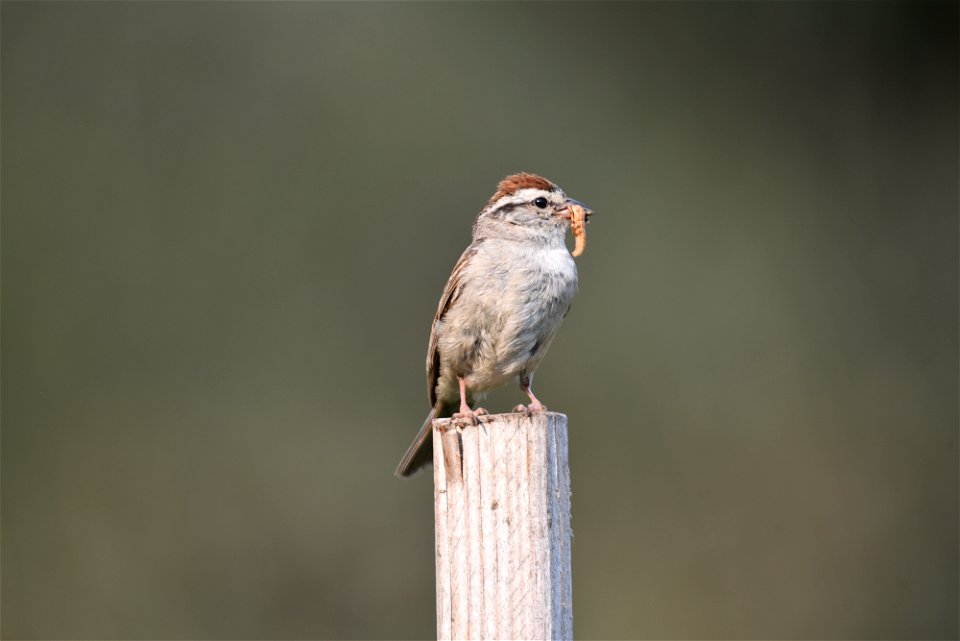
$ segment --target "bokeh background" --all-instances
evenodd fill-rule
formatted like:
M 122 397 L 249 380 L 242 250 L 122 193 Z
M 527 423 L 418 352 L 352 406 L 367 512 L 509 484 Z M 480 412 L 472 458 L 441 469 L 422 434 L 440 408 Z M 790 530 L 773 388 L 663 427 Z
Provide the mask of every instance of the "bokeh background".
M 542 400 L 569 415 L 573 490 L 575 626 L 578 638 L 957 639 L 958 627 L 958 9 L 957 3 L 228 3 L 194 2 L 26 3 L 2 2 L 2 636 L 9 639 L 233 639 L 430 638 L 434 633 L 431 477 L 394 480 L 393 467 L 427 412 L 423 362 L 430 321 L 450 269 L 469 239 L 471 221 L 504 174 L 524 169 L 546 175 L 597 211 L 580 265 L 582 291 L 536 381 Z M 509 388 L 488 398 L 487 407 L 506 411 L 521 398 Z

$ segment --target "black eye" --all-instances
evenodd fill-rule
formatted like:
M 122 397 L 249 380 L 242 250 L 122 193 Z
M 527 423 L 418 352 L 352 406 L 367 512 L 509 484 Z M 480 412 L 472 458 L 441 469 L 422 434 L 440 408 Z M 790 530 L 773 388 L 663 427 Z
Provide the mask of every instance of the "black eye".
M 544 197 L 537 197 L 533 202 L 535 206 L 542 209 L 547 207 L 549 201 Z

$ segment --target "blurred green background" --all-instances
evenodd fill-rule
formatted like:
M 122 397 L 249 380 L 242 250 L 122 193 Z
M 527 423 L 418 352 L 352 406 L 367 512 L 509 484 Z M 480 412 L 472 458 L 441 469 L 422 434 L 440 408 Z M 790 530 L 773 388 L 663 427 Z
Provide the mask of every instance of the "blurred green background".
M 427 412 L 423 362 L 430 322 L 450 269 L 469 239 L 471 221 L 502 176 L 520 170 L 542 173 L 597 211 L 580 265 L 581 293 L 536 381 L 541 400 L 569 416 L 573 490 L 575 627 L 578 638 L 956 639 L 958 634 L 958 3 L 26 3 L 2 2 L 2 635 L 10 639 L 227 639 L 420 638 L 435 635 L 431 476 L 398 482 L 392 469 Z M 504 412 L 522 397 L 508 388 L 484 403 Z

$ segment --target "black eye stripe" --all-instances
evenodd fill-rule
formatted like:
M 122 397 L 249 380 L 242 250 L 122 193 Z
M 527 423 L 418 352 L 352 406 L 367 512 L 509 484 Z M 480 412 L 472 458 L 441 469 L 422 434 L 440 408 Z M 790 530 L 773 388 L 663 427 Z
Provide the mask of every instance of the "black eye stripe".
M 507 203 L 492 211 L 488 214 L 493 217 L 500 217 L 516 208 L 521 205 L 514 203 Z

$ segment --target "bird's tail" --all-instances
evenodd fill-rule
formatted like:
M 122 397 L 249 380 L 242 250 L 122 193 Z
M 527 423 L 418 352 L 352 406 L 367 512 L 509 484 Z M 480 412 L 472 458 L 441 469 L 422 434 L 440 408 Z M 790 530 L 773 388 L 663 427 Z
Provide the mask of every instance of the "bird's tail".
M 433 453 L 430 438 L 432 421 L 437 418 L 442 418 L 451 416 L 455 407 L 443 404 L 439 399 L 427 416 L 420 430 L 403 457 L 395 471 L 395 475 L 399 478 L 408 477 L 427 464 L 432 462 Z

